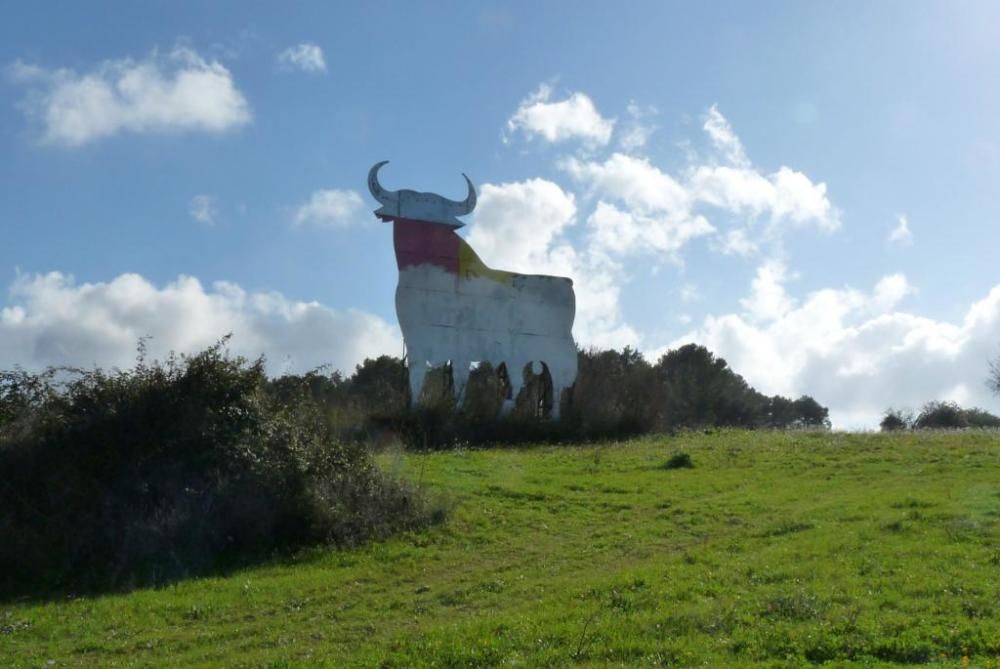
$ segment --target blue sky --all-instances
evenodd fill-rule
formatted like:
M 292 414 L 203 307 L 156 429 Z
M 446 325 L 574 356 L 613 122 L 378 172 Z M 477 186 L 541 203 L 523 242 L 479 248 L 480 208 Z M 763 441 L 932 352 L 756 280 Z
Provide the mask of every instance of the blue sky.
M 939 398 L 1000 410 L 984 386 L 988 359 L 1000 353 L 1000 284 L 995 259 L 1000 237 L 1000 12 L 997 3 L 526 3 L 299 3 L 292 8 L 264 3 L 64 3 L 8 7 L 0 30 L 0 281 L 0 366 L 128 365 L 139 336 L 151 335 L 153 353 L 196 349 L 231 331 L 236 352 L 267 355 L 274 371 L 306 369 L 325 362 L 348 370 L 366 355 L 403 352 L 392 303 L 396 278 L 389 228 L 375 221 L 364 183 L 371 163 L 391 159 L 382 176 L 385 185 L 463 196 L 463 171 L 480 187 L 480 204 L 463 232 L 487 262 L 506 269 L 573 275 L 578 293 L 577 339 L 583 344 L 637 347 L 652 357 L 687 340 L 706 344 L 763 392 L 816 396 L 841 427 L 872 427 L 887 405 L 911 407 Z

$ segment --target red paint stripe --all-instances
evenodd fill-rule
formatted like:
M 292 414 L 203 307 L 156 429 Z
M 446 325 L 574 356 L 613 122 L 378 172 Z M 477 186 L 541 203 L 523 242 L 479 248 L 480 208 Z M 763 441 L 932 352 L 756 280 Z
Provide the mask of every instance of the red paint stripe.
M 393 236 L 398 269 L 425 264 L 437 266 L 450 273 L 457 275 L 459 271 L 459 250 L 461 240 L 451 227 L 438 223 L 432 223 L 409 219 L 393 218 L 394 227 Z

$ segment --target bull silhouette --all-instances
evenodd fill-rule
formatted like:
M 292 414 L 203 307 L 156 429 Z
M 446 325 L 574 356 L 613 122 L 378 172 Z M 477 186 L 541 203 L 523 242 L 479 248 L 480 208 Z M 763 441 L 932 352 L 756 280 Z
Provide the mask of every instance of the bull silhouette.
M 371 194 L 382 206 L 373 213 L 383 221 L 393 223 L 393 241 L 399 276 L 395 299 L 397 315 L 404 339 L 412 402 L 418 402 L 428 368 L 450 363 L 455 396 L 461 401 L 472 365 L 483 362 L 507 369 L 512 396 L 504 402 L 504 411 L 510 411 L 523 384 L 524 369 L 548 371 L 552 384 L 552 416 L 558 417 L 561 393 L 575 382 L 578 356 L 571 332 L 575 315 L 575 296 L 571 278 L 522 274 L 489 268 L 456 230 L 464 225 L 457 217 L 471 213 L 477 202 L 474 186 L 464 174 L 469 194 L 463 202 L 450 200 L 436 194 L 408 190 L 388 191 L 379 184 L 378 173 L 387 160 L 373 165 L 367 179 Z

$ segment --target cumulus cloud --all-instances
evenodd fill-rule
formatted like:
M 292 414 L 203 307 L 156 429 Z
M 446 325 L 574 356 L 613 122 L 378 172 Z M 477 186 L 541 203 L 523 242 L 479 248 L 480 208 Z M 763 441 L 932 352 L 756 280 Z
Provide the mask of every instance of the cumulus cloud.
M 656 167 L 647 159 L 615 152 L 604 162 L 569 158 L 561 162 L 561 167 L 576 180 L 584 184 L 591 194 L 600 198 L 593 212 L 587 219 L 592 244 L 604 252 L 619 255 L 655 252 L 673 254 L 694 238 L 714 233 L 715 229 L 704 216 L 693 214 L 690 195 L 683 185 Z
M 292 300 L 278 293 L 249 293 L 233 283 L 219 282 L 206 289 L 196 278 L 182 276 L 160 288 L 137 274 L 124 274 L 108 282 L 77 284 L 72 277 L 59 273 L 19 276 L 10 289 L 8 305 L 0 310 L 0 370 L 19 365 L 34 370 L 50 365 L 91 366 L 127 368 L 134 363 L 137 343 L 141 337 L 152 337 L 147 346 L 151 356 L 162 359 L 170 352 L 195 353 L 231 332 L 230 352 L 252 358 L 265 354 L 270 373 L 308 370 L 324 364 L 348 371 L 365 358 L 403 350 L 397 327 L 361 310 L 338 311 L 315 303 Z
M 786 269 L 783 262 L 776 260 L 769 260 L 759 267 L 751 285 L 751 293 L 749 297 L 739 300 L 741 305 L 752 319 L 758 321 L 772 320 L 781 317 L 793 308 L 794 302 L 787 294 L 784 287 L 784 283 L 786 279 Z
M 771 173 L 763 173 L 752 165 L 741 142 L 727 119 L 714 105 L 708 110 L 703 127 L 718 160 L 700 160 L 693 154 L 689 165 L 677 175 L 668 174 L 647 158 L 616 151 L 605 158 L 565 157 L 557 165 L 586 189 L 586 194 L 597 202 L 587 219 L 591 242 L 607 253 L 621 257 L 641 253 L 659 253 L 680 264 L 680 249 L 701 236 L 711 239 L 710 247 L 726 255 L 751 256 L 758 253 L 762 243 L 779 241 L 785 227 L 812 227 L 825 232 L 835 231 L 840 225 L 840 212 L 828 198 L 825 183 L 815 183 L 804 174 L 785 166 Z M 717 215 L 730 226 L 727 231 L 712 223 Z
M 521 271 L 536 271 L 541 266 L 576 277 L 580 305 L 577 332 L 588 343 L 614 342 L 635 345 L 642 337 L 621 318 L 620 295 L 629 278 L 626 271 L 637 255 L 654 254 L 682 264 L 681 251 L 698 237 L 712 239 L 710 247 L 729 255 L 750 256 L 759 253 L 762 241 L 779 237 L 783 225 L 810 226 L 828 232 L 840 225 L 839 213 L 826 194 L 826 184 L 814 182 L 802 173 L 785 166 L 767 174 L 754 167 L 730 123 L 714 105 L 706 114 L 703 126 L 715 159 L 692 158 L 690 165 L 673 175 L 638 153 L 649 136 L 644 128 L 629 127 L 650 112 L 630 103 L 619 148 L 602 157 L 570 156 L 561 158 L 556 165 L 582 187 L 582 204 L 590 209 L 583 216 L 583 246 L 574 246 L 548 227 L 550 221 L 569 221 L 568 216 L 514 214 L 488 235 L 489 217 L 476 218 L 486 225 L 472 231 L 470 241 L 485 248 L 484 257 L 509 242 L 512 262 L 523 261 Z M 743 301 L 746 317 L 753 322 L 778 317 L 796 305 L 784 291 L 785 265 L 771 261 L 760 268 L 752 294 Z M 523 103 L 507 127 L 510 131 L 529 128 L 553 142 L 564 138 L 560 125 L 541 120 L 554 118 L 550 89 L 545 86 Z M 526 200 L 509 183 L 501 186 L 524 207 Z M 722 231 L 711 220 L 718 213 L 730 226 Z M 506 228 L 529 231 L 505 237 Z M 510 202 L 496 211 L 517 211 Z M 760 218 L 767 222 L 762 228 L 755 224 Z M 484 211 L 490 196 L 481 199 Z M 556 256 L 563 262 L 557 266 L 552 261 Z M 613 126 L 606 126 L 609 141 Z M 575 219 L 577 202 L 571 207 Z
M 195 221 L 208 226 L 213 226 L 217 223 L 219 214 L 219 207 L 217 198 L 208 194 L 200 194 L 193 197 L 189 203 L 189 213 Z
M 591 99 L 585 94 L 578 92 L 572 93 L 565 100 L 551 101 L 552 87 L 543 83 L 537 91 L 522 101 L 518 108 L 507 122 L 507 131 L 510 135 L 520 131 L 528 138 L 539 136 L 548 142 L 560 142 L 572 139 L 581 139 L 596 145 L 606 145 L 610 140 L 615 123 L 615 119 L 606 119 L 600 115 Z
M 288 69 L 298 69 L 305 72 L 316 73 L 325 72 L 327 68 L 323 52 L 319 46 L 311 43 L 302 43 L 282 51 L 277 57 L 279 64 Z
M 356 191 L 331 189 L 315 191 L 307 202 L 297 208 L 294 217 L 295 225 L 311 225 L 327 227 L 344 227 L 356 222 L 356 213 L 363 208 L 363 200 Z
M 772 225 L 772 231 L 783 223 L 801 226 L 812 225 L 823 231 L 832 232 L 840 227 L 840 213 L 829 200 L 825 183 L 814 183 L 805 174 L 783 166 L 773 173 L 765 175 L 751 168 L 701 165 L 690 169 L 687 185 L 692 199 L 732 214 L 753 219 L 767 215 Z
M 621 255 L 651 251 L 671 253 L 680 249 L 692 239 L 715 232 L 715 228 L 702 216 L 676 216 L 668 213 L 661 215 L 646 215 L 624 210 L 601 200 L 587 220 L 592 242 L 602 250 Z
M 732 126 L 714 104 L 707 112 L 703 128 L 709 139 L 720 162 L 706 162 L 689 166 L 686 177 L 686 183 L 691 199 L 753 222 L 757 218 L 766 216 L 770 224 L 769 233 L 776 234 L 780 225 L 811 226 L 826 232 L 836 231 L 841 223 L 839 210 L 828 199 L 826 183 L 815 183 L 802 172 L 783 166 L 771 173 L 766 173 L 753 166 L 742 143 Z M 723 244 L 722 249 L 748 248 L 745 244 Z
M 878 312 L 893 310 L 899 302 L 915 291 L 905 276 L 899 272 L 881 278 L 876 284 L 873 295 L 873 305 Z
M 785 269 L 772 267 L 759 273 L 743 306 L 758 313 L 709 315 L 698 328 L 671 344 L 671 348 L 693 340 L 724 357 L 747 381 L 764 393 L 791 396 L 808 394 L 830 407 L 832 421 L 837 428 L 876 428 L 882 411 L 889 406 L 917 408 L 929 400 L 946 399 L 987 407 L 995 404 L 986 387 L 987 361 L 996 355 L 997 334 L 1000 323 L 1000 284 L 968 308 L 962 321 L 955 323 L 935 320 L 899 310 L 900 301 L 913 290 L 905 276 L 898 274 L 883 277 L 869 292 L 850 288 L 818 290 L 796 303 L 785 294 L 781 285 Z
M 888 237 L 889 242 L 895 244 L 905 246 L 911 245 L 913 241 L 913 236 L 908 223 L 908 219 L 906 215 L 901 214 L 897 216 L 897 225 L 893 228 Z
M 187 47 L 177 47 L 165 55 L 156 51 L 141 61 L 129 58 L 104 61 L 91 72 L 80 74 L 70 69 L 47 69 L 17 61 L 8 68 L 8 74 L 15 81 L 29 87 L 21 107 L 31 121 L 41 126 L 41 142 L 53 145 L 76 147 L 121 133 L 209 132 L 218 133 L 235 129 L 251 121 L 250 105 L 236 85 L 229 70 L 216 60 L 207 60 Z
M 648 159 L 615 152 L 604 161 L 569 158 L 559 162 L 560 167 L 576 180 L 584 184 L 593 193 L 618 200 L 640 213 L 649 214 L 654 212 L 669 213 L 687 213 L 692 203 L 690 193 L 681 183 L 655 166 Z

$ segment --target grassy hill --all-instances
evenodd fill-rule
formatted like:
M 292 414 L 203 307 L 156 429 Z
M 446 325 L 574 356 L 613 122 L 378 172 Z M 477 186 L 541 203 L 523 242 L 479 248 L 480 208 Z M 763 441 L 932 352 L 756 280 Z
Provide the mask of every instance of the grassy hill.
M 719 432 L 642 440 L 620 445 L 485 450 L 382 456 L 382 465 L 452 501 L 452 518 L 444 525 L 351 551 L 315 550 L 269 566 L 129 594 L 42 602 L 0 602 L 0 664 L 9 667 L 75 666 L 419 667 L 558 666 L 793 666 L 830 661 L 839 666 L 934 662 L 944 666 L 1000 667 L 1000 435 L 988 432 L 863 435 L 828 433 Z M 694 468 L 663 466 L 680 452 L 689 455 Z

